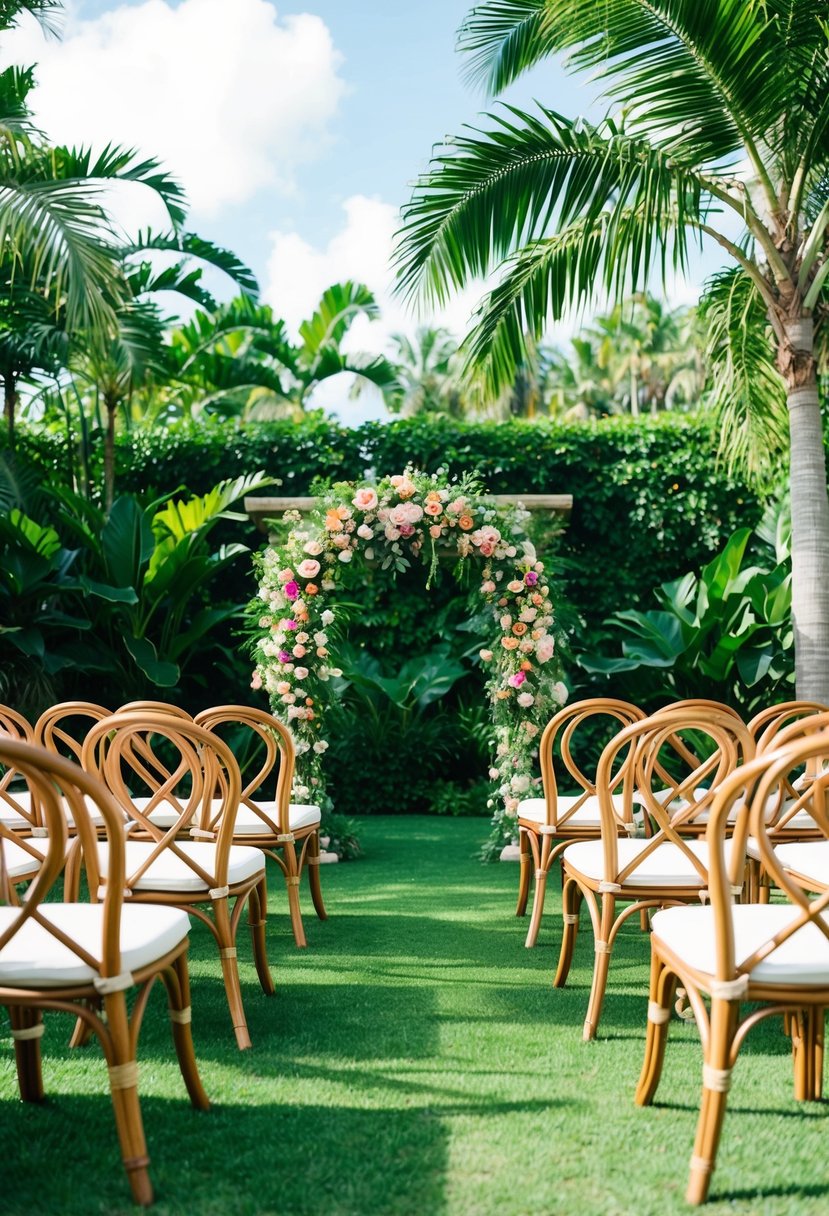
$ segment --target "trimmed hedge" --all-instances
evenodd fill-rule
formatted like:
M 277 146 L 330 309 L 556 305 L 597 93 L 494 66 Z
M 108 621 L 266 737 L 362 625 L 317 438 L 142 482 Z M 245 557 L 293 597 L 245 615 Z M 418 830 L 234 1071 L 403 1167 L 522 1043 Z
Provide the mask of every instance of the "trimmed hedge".
M 517 420 L 477 424 L 421 418 L 349 428 L 315 415 L 296 423 L 176 425 L 161 429 L 120 434 L 117 443 L 117 487 L 151 497 L 180 486 L 202 494 L 220 480 L 260 469 L 281 480 L 281 494 L 307 494 L 315 478 L 352 481 L 372 470 L 379 475 L 401 470 L 410 462 L 429 472 L 442 465 L 452 472 L 475 471 L 492 493 L 573 493 L 573 514 L 558 548 L 567 598 L 592 633 L 611 612 L 628 606 L 649 606 L 652 588 L 705 562 L 736 527 L 756 525 L 762 512 L 756 494 L 717 465 L 715 434 L 705 417 L 666 414 L 642 419 L 618 418 L 565 425 Z M 69 465 L 64 438 L 22 428 L 21 448 L 45 467 L 61 471 Z

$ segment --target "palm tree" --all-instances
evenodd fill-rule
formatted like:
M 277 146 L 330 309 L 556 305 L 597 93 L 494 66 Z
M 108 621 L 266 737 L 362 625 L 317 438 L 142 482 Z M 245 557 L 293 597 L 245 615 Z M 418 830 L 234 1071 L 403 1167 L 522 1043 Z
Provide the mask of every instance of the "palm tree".
M 458 342 L 446 328 L 423 326 L 418 328 L 413 338 L 401 333 L 393 334 L 391 340 L 392 346 L 391 361 L 395 365 L 399 389 L 390 404 L 391 409 L 406 416 L 412 416 L 425 413 L 459 416 L 464 413 L 463 391 L 461 378 L 462 362 L 458 352 Z
M 745 408 L 746 386 L 758 412 L 771 415 L 782 392 L 788 406 L 793 542 L 793 591 L 798 697 L 829 701 L 829 502 L 816 370 L 815 336 L 825 317 L 829 254 L 829 34 L 823 0 L 566 0 L 491 0 L 471 10 L 459 37 L 473 74 L 496 92 L 552 54 L 565 53 L 571 70 L 592 70 L 617 112 L 598 123 L 569 119 L 541 106 L 530 114 L 509 106 L 490 118 L 489 130 L 470 131 L 440 147 L 405 208 L 399 255 L 399 289 L 443 303 L 450 291 L 501 266 L 501 275 L 483 305 L 466 349 L 496 388 L 508 382 L 523 353 L 525 331 L 540 337 L 548 321 L 604 292 L 616 298 L 644 287 L 651 270 L 684 272 L 692 242 L 717 241 L 734 263 L 720 286 L 719 350 L 730 373 L 718 381 L 717 393 L 735 409 Z M 745 364 L 759 346 L 746 344 L 740 318 L 751 312 L 764 316 L 770 332 L 759 371 Z

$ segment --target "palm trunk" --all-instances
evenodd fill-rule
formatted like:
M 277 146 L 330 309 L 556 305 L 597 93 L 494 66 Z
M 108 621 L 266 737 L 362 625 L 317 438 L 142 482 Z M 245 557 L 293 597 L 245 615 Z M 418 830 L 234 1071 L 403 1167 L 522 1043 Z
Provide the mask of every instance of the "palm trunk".
M 785 330 L 788 350 L 781 353 L 782 370 L 786 381 L 790 434 L 790 481 L 792 524 L 793 613 L 795 645 L 797 698 L 829 704 L 829 501 L 824 446 L 815 363 L 813 356 L 813 321 L 810 317 L 787 323 Z

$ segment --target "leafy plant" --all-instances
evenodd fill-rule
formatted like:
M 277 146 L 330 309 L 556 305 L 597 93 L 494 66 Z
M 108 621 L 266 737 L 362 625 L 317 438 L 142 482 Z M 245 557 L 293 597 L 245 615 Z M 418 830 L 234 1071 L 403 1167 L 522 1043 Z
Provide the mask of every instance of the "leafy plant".
M 589 673 L 611 675 L 652 671 L 651 692 L 670 697 L 709 696 L 738 703 L 749 711 L 772 695 L 782 699 L 793 682 L 793 634 L 791 622 L 791 570 L 789 558 L 778 550 L 775 562 L 747 558 L 750 529 L 740 529 L 732 535 L 722 552 L 700 571 L 661 585 L 655 593 L 660 609 L 643 612 L 628 610 L 614 614 L 608 624 L 623 635 L 621 658 L 581 656 L 579 662 Z

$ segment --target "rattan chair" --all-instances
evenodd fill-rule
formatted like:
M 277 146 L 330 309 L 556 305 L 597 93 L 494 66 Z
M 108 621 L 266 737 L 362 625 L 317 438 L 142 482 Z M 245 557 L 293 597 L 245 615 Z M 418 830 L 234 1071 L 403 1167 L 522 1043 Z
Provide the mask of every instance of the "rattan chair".
M 148 1172 L 149 1162 L 138 1095 L 137 1041 L 151 986 L 159 976 L 166 986 L 172 1031 L 179 1063 L 193 1106 L 205 1110 L 210 1105 L 200 1082 L 193 1048 L 187 955 L 189 922 L 185 913 L 173 907 L 140 907 L 124 902 L 125 864 L 122 812 L 104 786 L 67 760 L 43 749 L 0 736 L 0 762 L 23 776 L 36 797 L 48 834 L 43 863 L 21 907 L 0 906 L 0 1005 L 9 1008 L 21 1099 L 37 1103 L 44 1098 L 40 1053 L 44 1011 L 68 1012 L 80 1017 L 100 1041 L 105 1057 L 121 1154 L 136 1204 L 152 1204 L 153 1192 Z M 94 861 L 99 839 L 88 808 L 92 803 L 105 827 L 110 881 L 100 902 L 94 888 L 91 903 L 53 902 L 51 896 L 62 870 L 68 833 L 67 806 L 84 852 Z M 60 1165 L 43 1160 L 44 1176 Z M 129 1009 L 126 997 L 131 988 L 138 991 Z M 0 838 L 9 831 L 0 824 Z
M 264 993 L 273 994 L 274 986 L 267 962 L 265 931 L 267 896 L 264 855 L 257 849 L 233 844 L 234 822 L 241 794 L 241 779 L 235 759 L 223 741 L 192 722 L 165 712 L 116 714 L 94 725 L 83 747 L 83 767 L 102 778 L 122 808 L 130 807 L 124 887 L 132 903 L 164 904 L 182 908 L 207 925 L 218 945 L 227 998 L 238 1046 L 243 1049 L 251 1046 L 243 1005 L 238 968 L 236 938 L 242 911 L 247 903 L 255 964 Z M 167 827 L 161 826 L 139 807 L 125 777 L 135 778 L 148 752 L 162 739 L 178 756 L 179 785 L 186 783 L 179 816 Z M 102 846 L 97 867 L 86 858 L 89 886 L 110 881 L 107 849 Z M 211 799 L 216 788 L 221 791 L 218 810 Z M 187 841 L 179 838 L 186 832 L 193 838 Z
M 32 836 L 40 826 L 37 814 L 37 808 L 33 807 L 30 792 L 12 763 L 4 762 L 0 767 L 0 824 L 12 829 L 19 836 Z M 34 739 L 34 729 L 25 717 L 9 707 L 0 704 L 0 739 L 31 743 Z
M 238 843 L 254 844 L 279 865 L 286 883 L 293 934 L 298 947 L 307 945 L 301 912 L 299 888 L 303 868 L 307 866 L 309 888 L 316 913 L 320 920 L 327 919 L 321 888 L 319 870 L 320 844 L 320 807 L 313 805 L 290 803 L 295 764 L 295 749 L 292 735 L 288 728 L 271 714 L 253 707 L 229 705 L 208 709 L 197 715 L 196 722 L 230 742 L 236 736 L 235 746 L 239 746 L 237 727 L 241 727 L 259 748 L 260 764 L 257 758 L 253 763 L 253 772 L 242 791 L 241 802 L 235 823 L 234 840 Z M 273 800 L 263 797 L 270 785 L 273 789 Z
M 596 783 L 601 820 L 601 839 L 569 844 L 562 854 L 563 886 L 563 936 L 554 986 L 565 985 L 574 953 L 582 899 L 588 905 L 594 937 L 593 981 L 582 1035 L 586 1040 L 595 1038 L 604 998 L 612 952 L 619 930 L 633 913 L 706 898 L 708 885 L 708 854 L 706 842 L 693 838 L 706 830 L 716 789 L 735 768 L 754 756 L 754 744 L 744 724 L 735 715 L 706 707 L 701 709 L 667 709 L 625 728 L 605 748 L 598 766 Z M 627 832 L 634 793 L 645 817 L 639 840 Z M 686 766 L 691 756 L 694 765 L 674 780 L 666 795 L 664 781 L 677 756 Z M 621 815 L 613 794 L 620 771 L 623 775 L 624 811 Z M 701 740 L 708 740 L 707 756 L 695 756 Z M 619 913 L 617 904 L 627 905 Z
M 829 759 L 829 728 L 814 734 L 801 737 L 761 755 L 723 781 L 714 800 L 707 830 L 710 906 L 668 908 L 653 915 L 651 978 L 645 1055 L 635 1100 L 642 1106 L 652 1102 L 661 1076 L 674 990 L 678 981 L 684 986 L 701 1033 L 703 1052 L 703 1090 L 687 1194 L 688 1202 L 698 1205 L 707 1199 L 735 1063 L 745 1036 L 760 1020 L 779 1013 L 794 1026 L 795 1098 L 816 1101 L 822 1092 L 824 1010 L 829 1004 L 829 926 L 824 916 L 829 905 L 829 890 L 811 900 L 808 885 L 797 881 L 783 865 L 768 826 L 768 805 L 801 764 Z M 733 905 L 733 891 L 739 882 L 744 859 L 743 847 L 748 833 L 758 842 L 762 863 L 778 887 L 783 903 Z M 829 843 L 824 774 L 820 779 L 821 796 L 812 803 L 823 838 Z M 742 1004 L 761 1003 L 761 1008 L 743 1012 Z
M 586 774 L 573 755 L 574 737 L 596 729 L 611 733 L 645 717 L 642 711 L 628 702 L 607 698 L 593 698 L 573 703 L 563 708 L 550 720 L 541 737 L 539 749 L 544 798 L 525 798 L 519 804 L 517 811 L 520 853 L 519 891 L 516 916 L 524 916 L 534 872 L 535 878 L 532 912 L 525 944 L 529 949 L 536 944 L 543 914 L 548 875 L 562 852 L 572 841 L 598 838 L 602 829 L 594 778 Z M 613 791 L 620 785 L 623 775 L 615 773 Z M 616 791 L 612 796 L 621 811 L 621 795 Z M 559 793 L 560 784 L 578 792 Z

